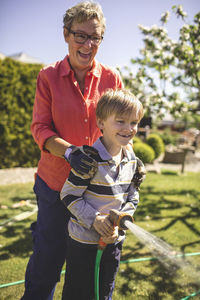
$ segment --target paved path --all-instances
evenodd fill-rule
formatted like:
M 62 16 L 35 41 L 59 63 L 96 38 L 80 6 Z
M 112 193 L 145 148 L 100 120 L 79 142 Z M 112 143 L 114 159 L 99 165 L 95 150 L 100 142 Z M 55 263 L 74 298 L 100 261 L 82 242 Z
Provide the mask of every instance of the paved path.
M 162 169 L 165 170 L 171 170 L 179 172 L 181 172 L 182 166 L 181 164 L 173 164 L 158 162 L 159 163 L 150 164 L 145 167 L 147 167 L 147 171 L 152 171 L 157 172 L 159 173 Z M 200 161 L 196 163 L 185 164 L 184 172 L 200 172 Z
M 34 175 L 36 172 L 37 168 L 12 168 L 10 169 L 0 169 L 0 185 L 3 185 L 21 183 L 34 182 Z M 146 165 L 147 171 L 159 172 L 163 169 L 168 170 L 181 171 L 181 165 L 179 164 L 170 164 L 159 162 L 155 162 L 154 164 L 150 164 Z M 200 172 L 200 158 L 198 158 L 198 160 L 194 162 L 190 163 L 186 163 L 185 168 L 185 172 Z
M 20 168 L 1 169 L 0 170 L 0 185 L 5 185 L 10 184 L 21 183 L 34 182 L 34 175 L 37 169 L 38 168 L 22 168 L 18 167 Z

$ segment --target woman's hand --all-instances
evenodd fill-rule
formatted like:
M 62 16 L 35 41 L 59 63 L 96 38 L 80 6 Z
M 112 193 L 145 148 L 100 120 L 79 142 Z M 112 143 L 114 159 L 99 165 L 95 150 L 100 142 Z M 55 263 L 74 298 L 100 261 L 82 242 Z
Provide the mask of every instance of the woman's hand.
M 98 164 L 97 166 L 97 162 L 94 158 L 99 156 L 98 152 L 95 148 L 85 145 L 81 147 L 78 147 L 73 145 L 69 147 L 68 147 L 64 155 L 64 157 L 73 169 L 79 174 L 88 178 L 92 178 L 95 174 L 97 170 Z
M 45 143 L 44 145 L 44 149 L 48 151 L 52 154 L 59 157 L 64 157 L 74 170 L 81 175 L 86 177 L 87 178 L 92 178 L 96 172 L 97 170 L 97 161 L 99 157 L 98 151 L 94 148 L 90 146 L 86 145 L 84 145 L 81 147 L 75 146 L 70 144 L 61 138 L 57 136 L 53 136 L 49 138 L 48 138 Z

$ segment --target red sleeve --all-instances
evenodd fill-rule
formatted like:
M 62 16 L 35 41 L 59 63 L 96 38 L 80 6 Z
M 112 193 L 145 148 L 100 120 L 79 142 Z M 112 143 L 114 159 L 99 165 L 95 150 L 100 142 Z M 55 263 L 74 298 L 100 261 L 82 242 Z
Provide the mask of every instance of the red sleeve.
M 43 150 L 45 141 L 50 137 L 53 136 L 57 135 L 56 131 L 54 129 L 52 115 L 51 106 L 52 102 L 51 95 L 47 79 L 45 79 L 45 75 L 43 71 L 40 71 L 39 76 L 38 74 L 37 82 L 35 100 L 33 110 L 33 116 L 32 120 L 31 129 L 32 134 L 35 141 L 38 145 L 41 150 Z

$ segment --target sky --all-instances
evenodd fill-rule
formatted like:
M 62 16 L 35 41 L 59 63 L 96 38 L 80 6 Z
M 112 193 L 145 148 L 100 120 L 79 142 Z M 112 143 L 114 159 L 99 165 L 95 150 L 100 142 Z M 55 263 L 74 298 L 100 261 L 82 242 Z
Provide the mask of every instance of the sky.
M 53 63 L 64 58 L 68 52 L 68 48 L 63 37 L 63 16 L 68 8 L 73 6 L 81 1 L 69 0 L 0 0 L 0 52 L 6 55 L 11 55 L 19 52 L 23 52 L 39 60 L 45 64 Z M 186 21 L 192 23 L 195 14 L 200 11 L 200 0 L 99 0 L 106 18 L 106 31 L 97 55 L 97 60 L 105 64 L 115 67 L 131 66 L 130 60 L 139 56 L 139 51 L 143 46 L 143 36 L 138 27 L 138 23 L 146 26 L 161 25 L 160 20 L 161 14 L 167 10 L 171 12 L 172 5 L 182 5 L 184 10 L 188 15 Z M 179 28 L 184 24 L 171 13 L 171 18 L 167 27 L 170 37 L 177 40 Z

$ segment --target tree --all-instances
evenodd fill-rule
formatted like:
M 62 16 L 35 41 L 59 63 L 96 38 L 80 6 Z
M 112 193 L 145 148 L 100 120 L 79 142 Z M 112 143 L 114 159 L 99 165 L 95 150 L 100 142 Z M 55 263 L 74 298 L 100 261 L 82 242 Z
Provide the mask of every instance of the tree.
M 160 27 L 155 25 L 148 27 L 141 25 L 139 27 L 144 37 L 144 46 L 140 51 L 141 57 L 135 59 L 131 59 L 131 63 L 137 68 L 135 74 L 130 68 L 126 67 L 120 70 L 122 76 L 126 87 L 132 90 L 142 102 L 145 108 L 145 112 L 146 116 L 152 115 L 158 118 L 163 118 L 167 111 L 175 117 L 182 117 L 186 115 L 192 115 L 192 111 L 200 108 L 200 22 L 200 12 L 196 14 L 192 24 L 186 24 L 185 22 L 179 32 L 179 37 L 177 41 L 169 37 L 167 29 L 165 27 L 169 20 L 170 15 L 169 10 L 162 15 L 160 20 L 162 24 Z M 182 6 L 173 6 L 172 11 L 179 18 L 185 21 L 187 14 L 183 11 Z

